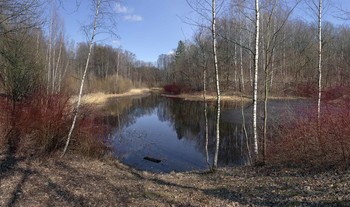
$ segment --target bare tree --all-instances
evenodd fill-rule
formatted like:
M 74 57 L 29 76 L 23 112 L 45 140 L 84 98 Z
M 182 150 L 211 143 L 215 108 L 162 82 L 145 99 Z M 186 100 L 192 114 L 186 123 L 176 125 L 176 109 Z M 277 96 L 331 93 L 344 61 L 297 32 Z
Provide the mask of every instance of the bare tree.
M 91 53 L 93 44 L 95 39 L 98 21 L 99 13 L 100 12 L 101 0 L 97 0 L 96 2 L 95 9 L 95 13 L 93 21 L 93 26 L 91 35 L 89 41 L 88 46 L 89 44 L 89 50 L 88 55 L 86 61 L 85 67 L 81 82 L 79 91 L 78 100 L 74 109 L 73 114 L 73 120 L 67 139 L 63 152 L 61 157 L 63 157 L 65 154 L 69 145 L 73 130 L 74 130 L 75 125 L 77 118 L 82 96 L 83 91 L 84 83 L 89 65 L 90 61 Z
M 263 136 L 261 142 L 261 153 L 262 157 L 261 162 L 265 163 L 267 143 L 267 134 L 268 122 L 267 124 L 268 116 L 268 100 L 269 96 L 270 88 L 272 84 L 273 73 L 275 69 L 275 54 L 276 48 L 280 45 L 284 44 L 285 40 L 282 33 L 286 23 L 289 17 L 300 2 L 300 0 L 296 1 L 292 8 L 283 9 L 283 6 L 279 0 L 268 0 L 264 3 L 268 5 L 266 5 L 267 11 L 263 11 L 263 14 L 266 20 L 266 25 L 262 25 L 264 31 L 263 46 L 263 52 L 264 56 L 262 58 L 264 62 L 263 66 L 264 74 L 264 113 Z
M 0 36 L 6 35 L 10 35 L 12 33 L 19 32 L 23 30 L 29 30 L 27 29 L 37 28 L 44 23 L 41 17 L 42 12 L 40 11 L 44 3 L 39 0 L 0 0 Z
M 260 17 L 259 0 L 255 0 L 255 14 L 256 18 L 255 31 L 255 43 L 254 64 L 254 68 L 253 89 L 253 109 L 252 114 L 253 140 L 253 152 L 256 160 L 258 157 L 258 142 L 257 121 L 257 111 L 258 91 L 258 76 L 259 56 L 259 32 L 260 28 L 259 27 Z
M 220 94 L 220 87 L 219 72 L 217 54 L 217 49 L 216 28 L 216 1 L 212 0 L 212 22 L 211 26 L 212 36 L 212 46 L 214 62 L 215 73 L 216 91 L 217 107 L 216 128 L 216 148 L 214 157 L 213 168 L 216 169 L 217 167 L 219 149 L 220 137 L 220 103 L 221 99 Z
M 200 56 L 199 61 L 201 66 L 203 70 L 203 97 L 204 107 L 205 127 L 205 147 L 206 161 L 209 168 L 211 170 L 211 166 L 209 160 L 209 154 L 208 150 L 209 140 L 209 132 L 208 117 L 208 113 L 207 94 L 207 75 L 208 63 L 205 50 L 205 40 L 202 40 L 203 30 L 200 30 L 198 35 L 195 36 L 195 40 L 198 45 L 200 52 Z
M 321 110 L 321 105 L 322 87 L 322 0 L 319 0 L 318 11 L 318 101 L 317 110 L 318 124 L 320 128 Z

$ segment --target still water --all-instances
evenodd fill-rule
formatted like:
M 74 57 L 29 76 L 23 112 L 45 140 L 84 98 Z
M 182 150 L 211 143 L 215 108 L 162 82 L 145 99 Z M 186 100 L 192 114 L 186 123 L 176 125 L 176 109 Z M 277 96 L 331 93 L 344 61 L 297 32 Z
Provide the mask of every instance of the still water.
M 115 128 L 112 137 L 112 144 L 115 157 L 124 163 L 137 169 L 155 172 L 187 171 L 194 170 L 203 170 L 208 169 L 206 150 L 205 129 L 204 106 L 203 102 L 186 101 L 179 99 L 173 99 L 160 96 L 160 95 L 153 94 L 145 97 L 129 98 L 122 98 L 111 100 L 107 107 L 111 114 L 104 119 Z M 243 130 L 242 115 L 240 107 L 224 104 L 222 111 L 222 117 L 220 125 L 220 143 L 218 163 L 218 167 L 229 166 L 240 166 L 249 164 L 250 157 L 250 153 L 248 149 L 251 144 L 251 140 L 247 139 Z M 215 127 L 216 111 L 214 106 L 209 104 L 208 119 L 209 127 L 208 156 L 209 164 L 212 164 L 215 151 Z M 247 117 L 246 123 L 250 123 L 250 110 L 248 106 L 244 111 Z M 277 102 L 278 109 L 281 109 Z M 247 128 L 248 134 L 250 129 Z M 276 103 L 271 105 L 276 106 Z
M 208 169 L 205 142 L 205 131 L 204 104 L 201 102 L 185 101 L 178 99 L 167 98 L 153 94 L 145 97 L 119 99 L 111 100 L 109 104 L 109 108 L 111 115 L 105 118 L 107 122 L 115 127 L 112 139 L 113 150 L 116 157 L 124 163 L 137 169 L 155 172 L 187 171 L 192 170 L 203 170 Z M 232 123 L 222 120 L 221 126 L 220 141 L 219 166 L 236 166 L 245 165 L 248 161 L 247 144 L 242 132 L 242 124 Z M 215 110 L 213 106 L 209 106 L 208 118 L 209 125 L 208 158 L 211 165 L 215 150 Z

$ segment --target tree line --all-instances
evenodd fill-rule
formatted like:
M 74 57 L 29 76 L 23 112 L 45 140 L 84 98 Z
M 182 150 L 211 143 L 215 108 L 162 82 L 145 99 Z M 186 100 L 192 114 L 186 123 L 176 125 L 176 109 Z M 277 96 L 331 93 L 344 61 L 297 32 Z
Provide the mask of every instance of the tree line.
M 350 54 L 350 27 L 346 25 L 338 25 L 323 20 L 322 0 L 314 1 L 308 5 L 317 21 L 306 21 L 292 15 L 295 9 L 300 6 L 301 0 L 291 1 L 274 0 L 248 1 L 244 0 L 214 1 L 208 2 L 193 0 L 192 8 L 201 16 L 201 20 L 190 19 L 197 28 L 190 40 L 184 41 L 180 40 L 174 53 L 160 55 L 156 64 L 139 61 L 132 52 L 96 42 L 95 36 L 104 23 L 114 23 L 106 17 L 106 10 L 111 9 L 112 1 L 100 0 L 93 1 L 95 15 L 91 25 L 85 26 L 88 42 L 76 43 L 68 41 L 64 32 L 64 23 L 59 13 L 60 1 L 20 0 L 2 0 L 0 6 L 0 94 L 12 103 L 12 113 L 16 108 L 16 104 L 22 103 L 38 94 L 54 95 L 61 94 L 79 94 L 79 101 L 73 112 L 77 116 L 82 93 L 96 92 L 119 93 L 124 92 L 133 87 L 145 86 L 150 87 L 171 84 L 180 88 L 184 91 L 207 91 L 217 93 L 217 116 L 216 147 L 219 148 L 220 92 L 227 92 L 252 95 L 254 110 L 258 99 L 264 95 L 265 104 L 264 113 L 263 139 L 258 142 L 256 120 L 256 110 L 253 113 L 254 153 L 258 154 L 258 147 L 262 149 L 262 154 L 266 154 L 267 100 L 269 95 L 318 97 L 318 119 L 320 120 L 321 93 L 328 88 L 340 89 L 331 95 L 342 96 L 341 88 L 349 88 L 349 66 L 350 62 L 347 58 Z M 318 129 L 322 128 L 319 120 Z M 47 100 L 47 107 L 51 104 Z M 11 126 L 15 127 L 14 120 Z
M 317 95 L 316 91 L 318 86 L 317 78 L 318 56 L 318 21 L 308 21 L 293 17 L 292 12 L 298 4 L 293 5 L 280 1 L 265 0 L 260 2 L 259 57 L 259 69 L 262 73 L 259 77 L 259 85 L 264 85 L 265 78 L 272 93 L 278 95 L 296 95 L 309 96 Z M 218 63 L 220 68 L 221 90 L 226 91 L 237 91 L 250 94 L 253 84 L 253 79 L 255 44 L 255 15 L 253 2 L 237 0 L 231 0 L 226 12 L 217 17 Z M 166 71 L 166 82 L 175 82 L 181 86 L 195 90 L 202 90 L 202 80 L 203 68 L 208 68 L 208 88 L 214 92 L 215 87 L 212 49 L 210 25 L 198 25 L 199 29 L 195 33 L 192 39 L 187 41 L 179 41 L 178 46 L 173 54 L 161 54 L 158 59 L 158 67 Z M 322 60 L 324 79 L 322 86 L 324 88 L 336 85 L 349 86 L 349 63 L 350 43 L 348 37 L 350 33 L 349 25 L 338 25 L 324 20 L 322 31 L 322 50 L 323 60 Z M 264 89 L 260 88 L 259 93 L 263 93 Z
M 44 91 L 48 94 L 54 94 L 62 92 L 72 93 L 77 92 L 78 86 L 83 73 L 89 48 L 87 42 L 74 43 L 67 38 L 64 32 L 64 22 L 58 12 L 60 6 L 54 1 L 51 3 L 44 2 L 37 0 L 13 1 L 5 0 L 1 1 L 0 30 L 0 84 L 0 92 L 10 98 L 15 102 L 23 99 L 40 90 Z M 135 54 L 129 51 L 119 48 L 115 48 L 109 45 L 94 42 L 92 46 L 91 61 L 89 65 L 87 77 L 87 86 L 83 89 L 87 92 L 103 91 L 111 93 L 117 93 L 124 92 L 132 87 L 144 85 L 154 85 L 160 82 L 160 75 L 156 76 L 158 70 L 153 64 L 137 60 Z M 49 16 L 40 15 L 45 10 L 49 10 Z

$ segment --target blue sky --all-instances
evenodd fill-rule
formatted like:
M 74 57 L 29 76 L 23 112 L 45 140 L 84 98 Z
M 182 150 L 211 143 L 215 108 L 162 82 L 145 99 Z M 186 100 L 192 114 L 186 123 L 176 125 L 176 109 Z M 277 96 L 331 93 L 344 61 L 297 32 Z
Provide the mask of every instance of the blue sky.
M 191 39 L 193 28 L 189 25 L 183 22 L 182 18 L 191 14 L 191 10 L 185 0 L 126 0 L 124 1 L 118 1 L 115 5 L 114 11 L 117 18 L 117 28 L 115 28 L 118 37 L 107 38 L 103 35 L 98 36 L 98 40 L 103 41 L 103 43 L 110 44 L 116 47 L 120 47 L 135 54 L 137 59 L 150 62 L 155 62 L 160 54 L 166 54 L 176 48 L 179 40 Z M 78 42 L 85 41 L 86 39 L 80 27 L 88 22 L 91 18 L 92 11 L 88 9 L 87 0 L 82 0 L 78 11 L 74 13 L 75 2 L 71 0 L 64 4 L 64 9 L 61 9 L 61 14 L 65 20 L 65 28 L 68 38 Z
M 103 35 L 98 36 L 98 42 L 112 45 L 129 51 L 135 54 L 137 59 L 150 62 L 155 62 L 160 54 L 166 54 L 176 48 L 179 40 L 191 39 L 193 32 L 195 28 L 187 24 L 182 20 L 188 17 L 193 17 L 193 13 L 185 0 L 121 0 L 114 2 L 114 12 L 118 22 L 115 31 L 119 37 L 107 38 Z M 94 12 L 89 9 L 90 0 L 78 0 L 81 4 L 77 11 L 73 8 L 76 8 L 74 0 L 65 0 L 60 15 L 64 18 L 65 30 L 68 38 L 77 42 L 81 42 L 86 40 L 85 36 L 81 29 L 81 25 L 91 22 L 91 16 Z M 305 6 L 301 6 L 296 11 L 297 16 L 306 20 L 312 18 L 311 12 L 305 10 Z M 341 6 L 350 12 L 350 0 L 329 0 L 334 6 Z M 331 17 L 334 12 L 328 10 L 325 20 L 336 21 L 339 24 L 343 23 Z M 328 0 L 324 0 L 326 5 Z

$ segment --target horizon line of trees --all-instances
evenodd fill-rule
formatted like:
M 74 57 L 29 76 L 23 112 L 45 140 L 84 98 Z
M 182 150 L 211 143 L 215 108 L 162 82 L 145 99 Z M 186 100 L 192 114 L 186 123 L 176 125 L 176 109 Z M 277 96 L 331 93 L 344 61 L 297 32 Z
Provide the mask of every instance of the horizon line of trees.
M 261 1 L 260 15 L 259 58 L 259 70 L 267 74 L 267 81 L 272 93 L 278 95 L 303 95 L 307 96 L 316 95 L 318 84 L 317 80 L 318 72 L 318 21 L 310 22 L 297 18 L 289 18 L 293 9 L 283 1 L 275 0 Z M 230 7 L 226 13 L 218 17 L 216 21 L 218 37 L 218 55 L 220 71 L 221 87 L 223 91 L 238 91 L 249 95 L 252 90 L 254 63 L 255 32 L 254 11 L 247 1 L 231 0 Z M 165 83 L 175 83 L 183 87 L 193 90 L 202 90 L 202 80 L 203 68 L 208 68 L 208 90 L 215 91 L 213 60 L 210 25 L 199 25 L 191 40 L 184 41 L 180 40 L 174 54 L 161 54 L 158 59 L 157 67 L 165 71 Z M 322 87 L 324 88 L 336 85 L 343 86 L 350 86 L 350 62 L 348 58 L 350 54 L 350 25 L 337 25 L 323 20 L 322 30 L 323 80 Z M 259 85 L 263 85 L 265 78 L 263 74 L 259 78 Z M 263 86 L 258 93 L 263 93 Z
M 53 94 L 65 91 L 71 93 L 77 91 L 77 86 L 81 77 L 83 72 L 88 51 L 88 42 L 75 43 L 67 39 L 64 30 L 64 23 L 58 12 L 59 8 L 54 1 L 50 3 L 44 1 L 36 0 L 13 1 L 5 0 L 0 3 L 0 93 L 5 94 L 14 102 L 22 100 L 39 91 L 46 91 L 47 94 Z M 132 87 L 142 85 L 154 85 L 159 81 L 159 77 L 153 75 L 158 70 L 153 64 L 137 60 L 135 54 L 129 51 L 107 45 L 94 42 L 87 77 L 87 85 L 84 91 L 89 92 L 99 90 L 113 93 L 122 92 Z M 110 78 L 111 76 L 115 77 L 114 81 L 110 80 L 110 82 L 117 86 L 105 89 L 101 82 Z M 49 8 L 49 17 L 45 17 L 42 11 Z M 118 86 L 117 80 L 123 83 L 126 86 Z M 96 88 L 94 84 L 98 84 Z

